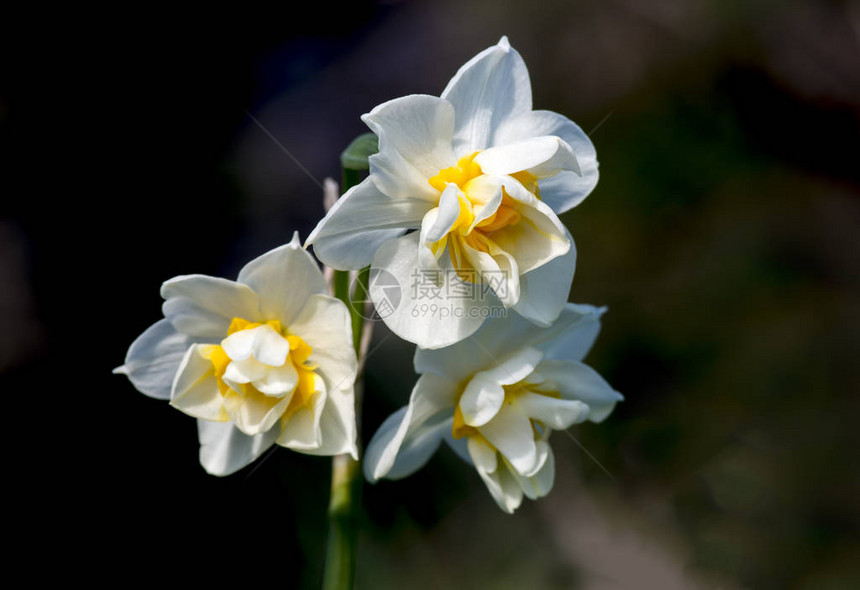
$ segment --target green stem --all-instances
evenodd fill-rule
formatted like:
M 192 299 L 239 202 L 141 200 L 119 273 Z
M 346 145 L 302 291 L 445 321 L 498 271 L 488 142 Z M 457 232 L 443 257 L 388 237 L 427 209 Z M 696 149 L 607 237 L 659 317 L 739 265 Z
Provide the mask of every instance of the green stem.
M 334 271 L 333 286 L 334 296 L 346 304 L 352 315 L 352 308 L 349 299 L 349 271 Z
M 367 292 L 370 270 L 369 266 L 359 271 L 355 281 L 354 290 L 352 297 L 352 305 L 350 306 L 352 323 L 354 346 L 357 353 L 361 355 L 360 351 L 365 318 L 363 314 L 365 303 L 367 300 Z
M 358 527 L 358 510 L 360 506 L 361 472 L 360 463 L 347 454 L 333 457 L 331 494 L 329 508 L 329 534 L 323 584 L 324 590 L 349 590 L 353 589 L 356 557 L 356 546 Z
M 361 490 L 361 463 L 348 455 L 344 454 L 333 457 L 331 491 L 328 513 L 329 517 L 329 530 L 323 584 L 323 590 L 352 590 L 354 583 L 354 578 Z M 333 294 L 346 304 L 351 314 L 354 348 L 359 355 L 364 321 L 361 311 L 350 300 L 349 271 L 334 271 Z M 355 170 L 343 169 L 343 193 L 360 182 L 360 173 Z M 355 407 L 356 423 L 360 425 L 362 384 L 360 373 L 355 378 Z M 367 275 L 357 280 L 353 300 L 363 301 Z M 368 268 L 360 272 L 366 273 Z

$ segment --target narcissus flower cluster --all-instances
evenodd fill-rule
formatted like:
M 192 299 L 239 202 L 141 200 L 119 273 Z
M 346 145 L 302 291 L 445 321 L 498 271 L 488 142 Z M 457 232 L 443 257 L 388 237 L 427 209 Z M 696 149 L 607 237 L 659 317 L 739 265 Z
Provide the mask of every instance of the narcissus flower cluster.
M 501 509 L 512 513 L 526 497 L 534 500 L 550 492 L 556 468 L 549 435 L 585 421 L 602 422 L 623 397 L 582 360 L 598 336 L 603 308 L 567 303 L 577 259 L 573 238 L 558 216 L 581 202 L 598 183 L 598 165 L 594 148 L 586 133 L 561 114 L 533 109 L 529 71 L 506 37 L 462 66 L 439 96 L 411 95 L 388 101 L 361 117 L 378 139 L 378 151 L 368 157 L 369 175 L 336 202 L 301 246 L 297 238 L 247 264 L 234 281 L 199 275 L 178 276 L 162 284 L 164 318 L 145 331 L 132 345 L 119 372 L 127 375 L 136 388 L 198 419 L 201 465 L 216 476 L 234 473 L 274 444 L 312 455 L 358 454 L 354 393 L 357 367 L 350 312 L 344 303 L 328 295 L 322 272 L 306 249 L 309 245 L 326 266 L 343 271 L 371 267 L 369 294 L 389 329 L 417 346 L 413 365 L 419 377 L 405 406 L 389 417 L 372 437 L 363 464 L 367 480 L 404 478 L 426 464 L 443 440 L 474 468 Z M 435 294 L 442 302 L 428 306 L 427 293 Z

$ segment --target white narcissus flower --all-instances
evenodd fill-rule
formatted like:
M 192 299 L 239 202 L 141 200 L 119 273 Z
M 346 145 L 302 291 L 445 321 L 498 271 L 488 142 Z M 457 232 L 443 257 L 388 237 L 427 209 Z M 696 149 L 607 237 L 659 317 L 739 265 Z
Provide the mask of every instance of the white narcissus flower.
M 533 111 L 529 74 L 522 58 L 503 37 L 499 43 L 475 56 L 459 70 L 439 97 L 415 94 L 386 102 L 362 117 L 379 139 L 379 152 L 369 158 L 370 176 L 343 196 L 308 237 L 318 258 L 335 269 L 357 269 L 372 264 L 370 295 L 388 325 L 397 335 L 424 348 L 440 348 L 457 342 L 475 332 L 491 313 L 489 307 L 511 308 L 539 325 L 550 325 L 566 303 L 577 257 L 572 239 L 557 215 L 579 204 L 597 184 L 598 168 L 594 147 L 584 132 L 566 117 L 550 111 Z M 391 274 L 400 286 L 399 302 L 392 308 L 390 275 L 375 288 L 372 279 L 381 269 Z M 415 287 L 429 279 L 437 289 L 435 294 Z M 471 296 L 461 296 L 474 285 Z
M 313 258 L 302 248 L 296 233 L 292 241 L 255 259 L 240 271 L 237 282 L 203 275 L 180 275 L 162 284 L 164 318 L 149 328 L 131 345 L 124 364 L 114 372 L 126 374 L 137 389 L 151 397 L 170 400 L 172 406 L 198 419 L 201 465 L 213 475 L 228 475 L 247 465 L 275 443 L 307 454 L 328 455 L 347 453 L 357 456 L 353 387 L 357 366 L 349 312 L 342 302 L 327 295 L 323 275 Z
M 473 464 L 500 508 L 511 514 L 520 504 L 524 495 L 532 500 L 547 494 L 554 482 L 554 459 L 548 440 L 551 432 L 588 420 L 600 423 L 623 397 L 596 372 L 581 362 L 596 338 L 600 327 L 600 317 L 605 310 L 586 305 L 567 304 L 552 327 L 539 327 L 518 316 L 489 321 L 471 338 L 450 347 L 438 350 L 417 349 L 414 362 L 419 377 L 407 406 L 392 414 L 375 433 L 365 453 L 365 477 L 373 483 L 381 478 L 398 479 L 409 475 L 424 465 L 444 439 L 462 458 Z

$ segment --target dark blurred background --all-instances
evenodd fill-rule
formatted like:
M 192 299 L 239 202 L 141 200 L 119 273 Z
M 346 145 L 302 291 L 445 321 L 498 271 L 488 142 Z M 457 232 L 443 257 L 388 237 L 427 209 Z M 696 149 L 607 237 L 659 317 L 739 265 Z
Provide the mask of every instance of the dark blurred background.
M 177 274 L 200 272 L 233 278 L 246 261 L 300 232 L 304 238 L 323 214 L 320 181 L 339 176 L 339 152 L 365 128 L 358 117 L 385 100 L 410 93 L 438 94 L 462 63 L 506 34 L 530 67 L 535 107 L 564 113 L 592 134 L 601 166 L 601 182 L 584 204 L 564 215 L 580 254 L 570 300 L 609 306 L 602 334 L 587 361 L 627 397 L 606 422 L 553 435 L 558 477 L 551 495 L 508 516 L 497 509 L 476 473 L 445 449 L 412 478 L 367 487 L 357 575 L 358 588 L 860 588 L 860 487 L 857 378 L 860 181 L 860 7 L 858 1 L 648 2 L 440 1 L 316 4 L 287 12 L 248 8 L 180 15 L 177 11 L 68 9 L 7 15 L 4 23 L 0 123 L 0 326 L 0 386 L 6 401 L 6 481 L 15 494 L 6 526 L 18 552 L 52 566 L 31 569 L 30 576 L 103 577 L 272 580 L 284 588 L 317 588 L 321 575 L 330 462 L 281 450 L 228 479 L 208 477 L 198 465 L 195 422 L 110 374 L 136 336 L 160 317 L 159 283 Z M 388 414 L 405 403 L 414 380 L 409 347 L 376 325 L 376 351 L 368 361 L 364 442 Z

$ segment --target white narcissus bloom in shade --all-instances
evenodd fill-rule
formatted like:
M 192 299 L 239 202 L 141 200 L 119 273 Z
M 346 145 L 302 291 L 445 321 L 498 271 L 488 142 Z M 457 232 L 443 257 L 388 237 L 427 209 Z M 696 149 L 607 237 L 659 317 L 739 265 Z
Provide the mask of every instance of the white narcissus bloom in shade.
M 381 104 L 362 118 L 379 139 L 379 152 L 369 158 L 370 176 L 343 196 L 308 237 L 318 258 L 335 269 L 357 269 L 372 264 L 370 296 L 378 308 L 385 303 L 384 321 L 396 334 L 427 349 L 451 345 L 474 333 L 490 314 L 488 306 L 510 308 L 540 325 L 549 325 L 558 315 L 567 299 L 573 275 L 576 255 L 573 240 L 557 215 L 579 204 L 597 184 L 598 168 L 594 147 L 584 132 L 566 117 L 550 111 L 532 111 L 531 87 L 526 64 L 504 37 L 499 43 L 475 56 L 459 70 L 440 96 L 410 95 Z M 390 305 L 391 277 L 401 286 L 397 305 Z M 373 283 L 374 272 L 387 272 L 377 288 Z M 424 288 L 429 281 L 436 287 L 435 293 Z
M 238 471 L 275 443 L 307 454 L 328 455 L 347 453 L 357 456 L 353 387 L 357 366 L 349 312 L 342 302 L 327 295 L 324 278 L 316 262 L 301 246 L 297 233 L 290 243 L 266 253 L 243 267 L 236 282 L 203 275 L 182 275 L 166 281 L 161 288 L 164 318 L 145 331 L 130 347 L 124 364 L 114 372 L 126 374 L 137 389 L 151 397 L 170 400 L 172 406 L 198 419 L 201 464 L 210 474 L 225 475 Z
M 392 414 L 375 433 L 365 453 L 365 477 L 373 483 L 381 478 L 400 479 L 421 468 L 444 440 L 463 458 L 473 464 L 500 508 L 511 514 L 520 504 L 524 495 L 532 500 L 547 494 L 554 483 L 554 457 L 548 441 L 551 432 L 588 420 L 600 423 L 623 397 L 596 372 L 581 362 L 596 338 L 604 309 L 568 303 L 551 327 L 539 327 L 518 316 L 489 320 L 475 335 L 455 345 L 439 350 L 417 349 L 414 362 L 419 377 L 407 406 Z

